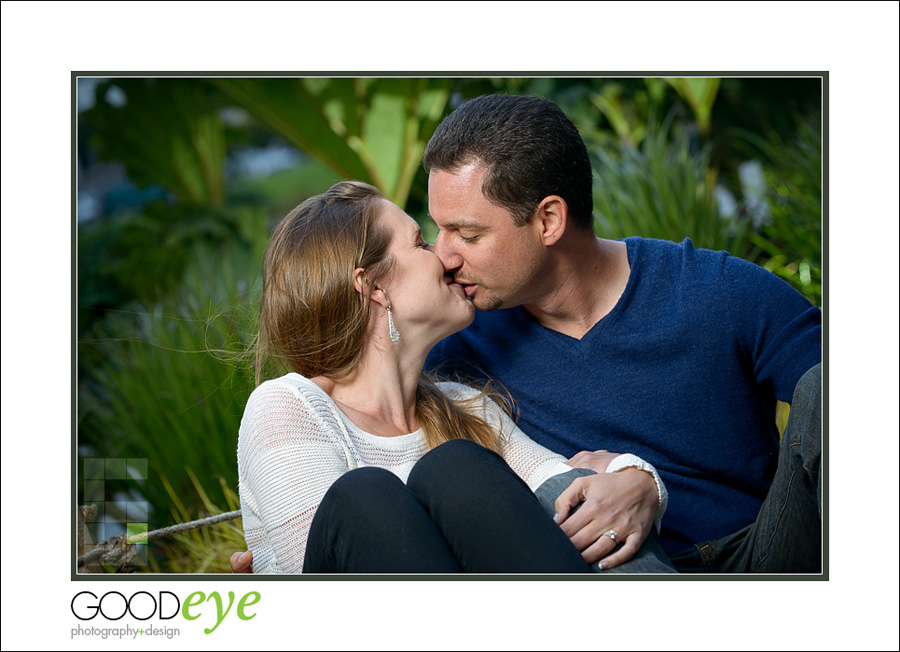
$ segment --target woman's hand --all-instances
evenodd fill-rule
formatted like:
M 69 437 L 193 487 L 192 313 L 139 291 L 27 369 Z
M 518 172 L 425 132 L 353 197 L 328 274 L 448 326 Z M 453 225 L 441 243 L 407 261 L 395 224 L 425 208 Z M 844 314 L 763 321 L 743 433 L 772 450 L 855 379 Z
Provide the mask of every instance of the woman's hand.
M 557 498 L 555 505 L 557 514 L 554 519 L 589 564 L 600 561 L 602 570 L 615 567 L 631 558 L 638 550 L 649 535 L 659 506 L 659 494 L 655 481 L 650 473 L 634 468 L 626 468 L 615 473 L 604 473 L 578 478 Z M 612 531 L 616 533 L 615 540 L 606 534 Z M 580 505 L 579 509 L 572 514 L 572 509 Z M 623 545 L 613 553 L 618 543 Z
M 616 453 L 611 453 L 605 449 L 592 452 L 588 451 L 582 451 L 578 453 L 565 463 L 574 468 L 583 468 L 592 470 L 599 474 L 605 473 L 611 461 L 620 454 Z

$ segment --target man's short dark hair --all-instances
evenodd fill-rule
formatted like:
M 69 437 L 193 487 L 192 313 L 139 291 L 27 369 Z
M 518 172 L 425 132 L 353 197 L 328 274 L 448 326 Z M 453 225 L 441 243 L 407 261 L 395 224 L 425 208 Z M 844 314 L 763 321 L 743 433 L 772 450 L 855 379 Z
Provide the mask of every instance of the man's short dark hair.
M 522 226 L 528 222 L 538 205 L 548 195 L 558 195 L 566 201 L 571 221 L 579 227 L 592 228 L 592 174 L 588 152 L 575 126 L 553 101 L 536 97 L 508 95 L 486 95 L 465 102 L 442 121 L 429 141 L 423 157 L 424 169 L 455 172 L 465 165 L 475 162 L 483 163 L 488 169 L 482 184 L 482 192 L 492 202 L 509 210 L 516 224 Z

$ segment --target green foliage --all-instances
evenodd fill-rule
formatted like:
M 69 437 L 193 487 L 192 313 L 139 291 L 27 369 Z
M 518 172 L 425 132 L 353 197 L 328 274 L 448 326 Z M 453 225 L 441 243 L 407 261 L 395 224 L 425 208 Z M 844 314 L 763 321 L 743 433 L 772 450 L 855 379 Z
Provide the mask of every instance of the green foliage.
M 253 386 L 252 364 L 248 358 L 259 289 L 257 281 L 261 264 L 261 253 L 234 241 L 218 247 L 200 243 L 187 252 L 190 261 L 182 284 L 168 296 L 150 305 L 133 304 L 131 310 L 112 313 L 96 324 L 79 344 L 79 354 L 89 370 L 79 381 L 79 417 L 80 443 L 93 447 L 101 456 L 148 458 L 149 478 L 139 489 L 152 508 L 152 519 L 159 519 L 170 513 L 171 493 L 162 479 L 169 479 L 177 496 L 192 496 L 197 492 L 185 468 L 196 470 L 202 487 L 211 479 L 222 477 L 228 486 L 236 486 L 236 440 L 243 407 Z M 153 522 L 154 527 L 168 523 Z
M 162 559 L 155 555 L 149 556 L 150 571 L 156 573 L 231 573 L 229 559 L 232 552 L 246 550 L 241 518 L 199 528 L 160 539 L 156 546 L 162 553 Z M 185 471 L 193 486 L 192 496 L 195 504 L 187 506 L 182 498 L 185 494 L 176 490 L 165 477 L 160 477 L 171 499 L 171 521 L 181 523 L 241 508 L 239 496 L 222 476 L 207 478 L 202 483 L 190 467 L 186 467 Z M 210 499 L 206 488 L 212 484 L 221 492 L 224 502 L 221 507 Z
M 610 145 L 639 147 L 649 130 L 660 130 L 662 117 L 684 107 L 683 115 L 691 114 L 699 132 L 705 137 L 710 136 L 713 124 L 712 108 L 716 101 L 720 80 L 715 78 L 645 78 L 608 80 L 602 79 L 584 80 L 580 83 L 546 95 L 558 101 L 586 139 Z M 683 120 L 684 127 L 689 125 Z M 598 120 L 598 111 L 602 119 Z
M 229 201 L 240 203 L 266 206 L 272 215 L 281 218 L 305 199 L 311 196 L 322 193 L 342 179 L 330 169 L 313 158 L 294 167 L 281 170 L 265 176 L 249 178 L 239 178 L 230 183 L 228 191 Z
M 771 216 L 752 237 L 753 250 L 748 257 L 789 282 L 811 302 L 820 307 L 822 303 L 822 280 L 821 257 L 822 227 L 822 146 L 818 115 L 798 120 L 796 134 L 787 143 L 772 131 L 766 140 L 744 131 L 743 137 L 750 146 L 744 148 L 748 155 L 760 156 L 763 161 L 767 192 L 766 198 Z
M 635 147 L 640 145 L 647 133 L 647 120 L 638 118 L 638 112 L 647 109 L 647 102 L 629 102 L 623 97 L 624 89 L 620 84 L 611 83 L 604 85 L 600 92 L 594 92 L 590 94 L 590 100 L 604 115 L 620 142 Z M 646 95 L 636 95 L 637 100 L 644 99 Z
M 326 78 L 281 79 L 218 79 L 212 80 L 219 88 L 287 141 L 314 156 L 344 177 L 363 180 L 376 186 L 392 201 L 401 207 L 405 206 L 414 179 L 419 169 L 427 140 L 442 117 L 448 100 L 452 81 L 437 79 L 389 78 L 330 79 Z
M 717 78 L 696 78 L 665 78 L 664 81 L 672 87 L 688 103 L 694 114 L 698 127 L 703 134 L 709 134 L 712 122 L 712 107 L 715 102 L 721 80 Z
M 726 249 L 741 256 L 748 230 L 745 222 L 720 218 L 714 193 L 716 174 L 710 163 L 710 154 L 708 148 L 692 154 L 687 136 L 681 131 L 663 129 L 651 131 L 643 141 L 642 148 L 624 147 L 613 149 L 595 143 L 590 147 L 595 169 L 595 231 L 603 238 L 622 238 L 635 235 L 677 241 L 690 237 L 696 246 L 714 249 Z
M 105 310 L 116 309 L 135 300 L 149 306 L 174 291 L 183 278 L 190 259 L 189 253 L 195 246 L 203 244 L 213 246 L 223 242 L 233 242 L 251 251 L 261 261 L 268 234 L 269 219 L 266 211 L 260 207 L 240 206 L 226 208 L 174 206 L 161 202 L 151 202 L 137 211 L 118 214 L 79 226 L 78 248 L 79 334 L 83 333 Z
M 550 98 L 557 102 L 576 126 L 586 142 L 612 147 L 625 146 L 639 147 L 651 126 L 658 126 L 658 118 L 661 113 L 662 98 L 666 92 L 667 86 L 659 80 L 621 79 L 614 80 L 600 79 L 575 80 L 569 85 L 562 87 L 558 84 L 550 84 L 551 80 L 541 79 L 542 84 L 533 84 L 528 92 L 541 91 L 536 94 Z
M 224 129 L 217 113 L 219 105 L 211 87 L 191 79 L 143 79 L 119 78 L 101 84 L 97 91 L 97 105 L 84 116 L 94 133 L 94 145 L 101 158 L 118 161 L 124 164 L 131 179 L 140 184 L 159 184 L 175 195 L 179 201 L 195 206 L 222 204 L 225 195 L 224 168 L 226 145 Z M 124 94 L 125 104 L 120 106 L 111 103 L 110 97 Z

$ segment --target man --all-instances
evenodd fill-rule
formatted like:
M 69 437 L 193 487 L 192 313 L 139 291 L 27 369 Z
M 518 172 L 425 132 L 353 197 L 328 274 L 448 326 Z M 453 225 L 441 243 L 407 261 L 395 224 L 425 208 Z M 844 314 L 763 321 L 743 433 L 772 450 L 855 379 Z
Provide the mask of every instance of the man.
M 467 375 L 485 375 L 505 385 L 519 405 L 521 428 L 542 445 L 567 456 L 600 448 L 636 454 L 656 466 L 669 491 L 668 509 L 662 523 L 661 543 L 679 570 L 731 572 L 818 572 L 820 568 L 819 398 L 820 312 L 779 279 L 751 264 L 723 253 L 695 249 L 688 240 L 680 244 L 631 238 L 624 242 L 599 239 L 593 233 L 592 173 L 587 151 L 574 125 L 553 102 L 539 98 L 495 95 L 467 101 L 441 123 L 427 146 L 423 162 L 429 173 L 429 211 L 439 230 L 435 253 L 479 311 L 472 326 L 438 344 L 427 364 Z M 649 474 L 634 470 L 578 478 L 556 501 L 559 524 L 587 560 L 612 568 L 630 559 L 649 535 L 658 502 L 657 488 Z M 790 402 L 796 386 L 802 405 L 794 404 L 781 455 L 774 418 L 776 399 Z M 231 564 L 236 571 L 248 567 L 250 555 L 239 561 L 236 553 Z M 598 472 L 608 458 L 598 451 Z
M 552 101 L 522 96 L 484 96 L 465 103 L 444 120 L 430 140 L 423 159 L 429 174 L 429 211 L 439 230 L 435 252 L 480 312 L 472 326 L 437 345 L 428 364 L 484 374 L 501 382 L 519 403 L 521 428 L 538 442 L 566 456 L 598 448 L 635 453 L 656 466 L 669 489 L 669 500 L 660 542 L 679 570 L 735 572 L 816 572 L 820 570 L 818 366 L 821 359 L 821 313 L 779 279 L 746 261 L 680 244 L 630 238 L 623 242 L 595 238 L 592 226 L 592 174 L 587 151 L 575 127 Z M 583 479 L 557 503 L 561 526 L 590 562 L 605 530 L 643 542 L 652 519 L 656 489 L 645 473 L 601 474 Z M 794 408 L 781 460 L 774 418 L 776 399 L 790 402 L 800 377 L 815 367 L 800 389 L 806 402 Z M 567 519 L 569 506 L 581 500 L 584 514 L 606 514 L 606 528 L 584 532 L 578 512 Z M 635 547 L 605 557 L 613 565 L 623 562 Z M 780 466 L 774 490 L 768 491 Z

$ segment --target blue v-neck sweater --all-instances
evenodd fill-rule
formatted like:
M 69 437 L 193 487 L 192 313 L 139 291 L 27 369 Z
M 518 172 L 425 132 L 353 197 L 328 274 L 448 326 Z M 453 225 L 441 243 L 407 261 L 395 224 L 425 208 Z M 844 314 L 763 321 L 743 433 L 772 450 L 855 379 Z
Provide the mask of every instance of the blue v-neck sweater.
M 613 310 L 579 340 L 541 326 L 522 307 L 478 313 L 472 325 L 438 344 L 429 357 L 427 367 L 497 379 L 511 392 L 520 410 L 519 426 L 534 440 L 566 456 L 597 449 L 636 454 L 655 465 L 669 490 L 669 506 L 662 523 L 661 541 L 668 554 L 735 532 L 755 520 L 777 466 L 778 434 L 774 419 L 776 399 L 790 402 L 795 385 L 804 372 L 821 360 L 821 313 L 782 280 L 751 263 L 723 253 L 694 248 L 689 239 L 679 243 L 629 237 L 627 245 L 630 274 L 627 287 Z

